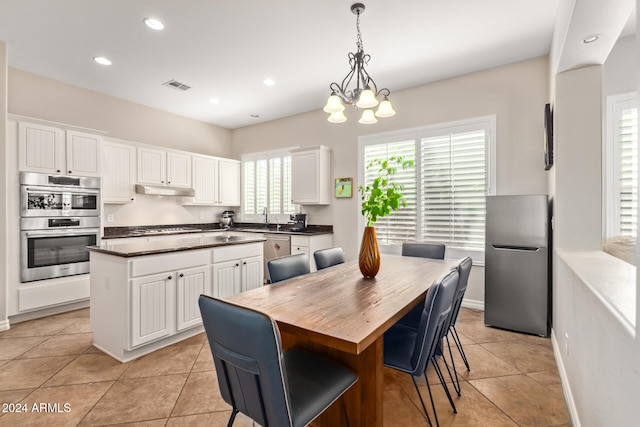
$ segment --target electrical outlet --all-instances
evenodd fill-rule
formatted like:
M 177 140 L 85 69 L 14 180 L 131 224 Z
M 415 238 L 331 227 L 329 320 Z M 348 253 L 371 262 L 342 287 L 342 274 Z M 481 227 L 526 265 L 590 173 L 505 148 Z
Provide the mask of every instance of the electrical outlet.
M 567 333 L 564 334 L 565 338 L 565 352 L 566 356 L 569 356 L 570 353 L 569 348 L 569 334 Z
M 114 216 L 113 214 L 109 214 L 108 216 L 107 214 L 107 223 L 113 223 L 114 221 Z

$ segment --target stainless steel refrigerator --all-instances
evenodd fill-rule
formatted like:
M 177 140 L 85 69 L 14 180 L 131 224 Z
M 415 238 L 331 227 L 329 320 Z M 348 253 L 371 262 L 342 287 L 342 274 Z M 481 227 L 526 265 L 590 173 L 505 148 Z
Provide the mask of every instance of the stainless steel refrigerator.
M 550 302 L 549 248 L 550 236 L 548 195 L 519 195 L 515 196 L 488 196 L 486 202 L 485 295 L 485 325 L 542 336 L 549 336 L 550 326 Z

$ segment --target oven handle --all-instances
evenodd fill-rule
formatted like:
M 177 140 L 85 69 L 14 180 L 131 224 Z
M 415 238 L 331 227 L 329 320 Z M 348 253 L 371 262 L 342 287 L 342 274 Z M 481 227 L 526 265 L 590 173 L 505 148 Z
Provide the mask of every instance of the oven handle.
M 24 231 L 26 237 L 28 238 L 49 237 L 53 236 L 58 235 L 62 237 L 70 235 L 74 235 L 99 234 L 99 229 L 83 228 L 85 229 L 70 229 L 48 230 Z
M 77 194 L 84 195 L 82 194 L 98 195 L 100 191 L 99 190 L 87 188 L 81 189 L 70 187 L 57 187 L 35 186 L 29 186 L 25 188 L 27 193 L 32 192 L 41 192 L 68 193 Z

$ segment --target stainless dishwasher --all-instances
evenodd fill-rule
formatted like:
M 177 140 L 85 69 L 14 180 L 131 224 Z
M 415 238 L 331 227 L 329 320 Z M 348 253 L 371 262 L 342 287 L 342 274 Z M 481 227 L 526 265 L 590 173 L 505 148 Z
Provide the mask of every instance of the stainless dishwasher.
M 264 271 L 265 269 L 264 277 L 270 284 L 270 278 L 268 273 L 267 262 L 272 259 L 290 255 L 291 251 L 290 236 L 282 234 L 265 234 L 264 237 L 266 239 L 264 243 Z

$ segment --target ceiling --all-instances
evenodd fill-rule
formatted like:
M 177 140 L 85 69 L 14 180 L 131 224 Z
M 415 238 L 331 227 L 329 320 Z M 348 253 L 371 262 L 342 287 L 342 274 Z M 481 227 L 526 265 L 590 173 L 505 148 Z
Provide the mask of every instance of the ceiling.
M 342 80 L 348 70 L 347 53 L 355 50 L 355 17 L 350 10 L 351 1 L 257 0 L 224 1 L 220 0 L 55 0 L 1 0 L 0 5 L 0 39 L 7 43 L 9 66 L 88 89 L 231 129 L 322 108 L 329 94 L 329 83 Z M 393 91 L 433 81 L 548 54 L 551 47 L 559 0 L 532 1 L 528 0 L 368 0 L 360 22 L 364 49 L 371 57 L 368 70 L 379 86 Z M 166 25 L 163 31 L 152 31 L 142 23 L 145 17 L 157 18 Z M 192 88 L 183 92 L 162 85 L 172 78 Z M 92 60 L 97 56 L 109 57 L 113 65 L 103 67 Z M 267 77 L 275 80 L 273 87 L 262 84 Z M 210 98 L 218 98 L 218 104 L 209 103 Z

